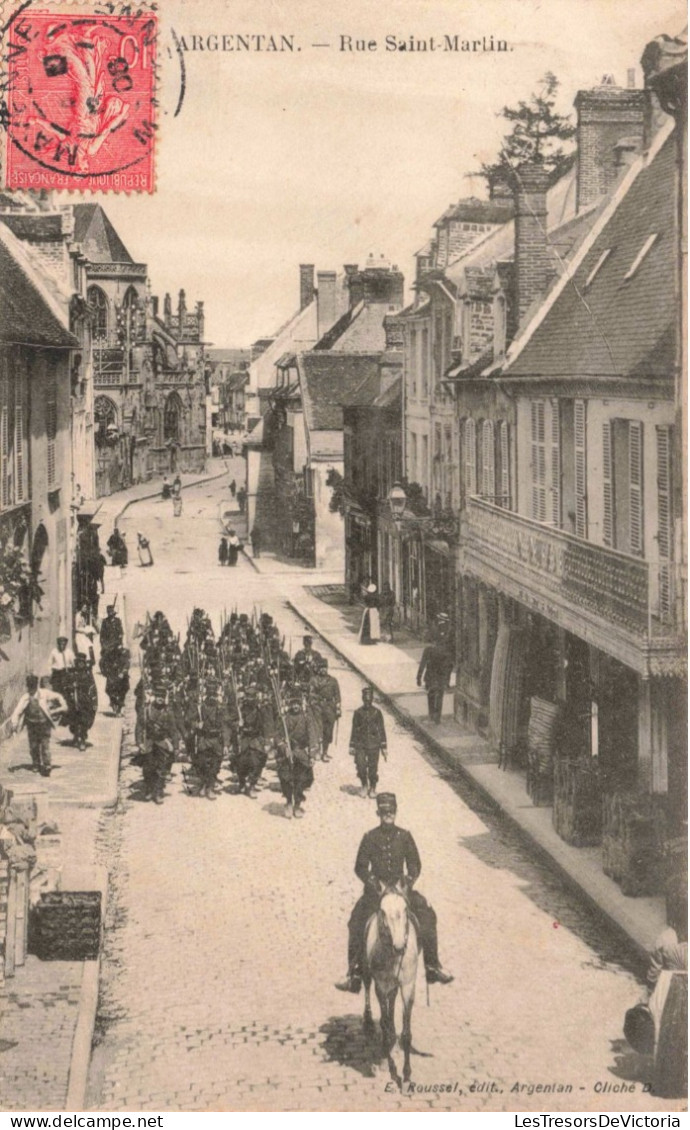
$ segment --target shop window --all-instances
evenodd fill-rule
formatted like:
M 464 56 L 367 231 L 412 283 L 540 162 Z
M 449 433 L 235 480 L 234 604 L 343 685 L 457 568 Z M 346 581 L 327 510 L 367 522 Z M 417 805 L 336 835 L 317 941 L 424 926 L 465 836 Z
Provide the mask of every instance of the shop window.
M 87 301 L 92 313 L 92 332 L 94 342 L 105 342 L 108 337 L 108 331 L 109 313 L 107 296 L 99 286 L 90 286 L 87 292 Z

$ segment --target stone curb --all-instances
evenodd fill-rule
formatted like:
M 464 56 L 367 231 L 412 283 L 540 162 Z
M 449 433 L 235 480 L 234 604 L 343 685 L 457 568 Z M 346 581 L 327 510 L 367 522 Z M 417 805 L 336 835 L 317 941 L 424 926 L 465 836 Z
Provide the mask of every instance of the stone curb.
M 71 1112 L 81 1112 L 85 1110 L 86 1094 L 98 1002 L 102 948 L 101 943 L 97 960 L 84 962 L 78 1010 L 78 1016 L 73 1039 L 68 1078 L 68 1084 L 64 1110 Z M 107 912 L 108 892 L 108 873 L 103 867 L 94 868 L 94 887 L 102 892 L 101 923 L 104 930 Z
M 132 506 L 140 502 L 152 499 L 160 496 L 160 487 L 154 491 L 128 500 L 124 505 L 120 511 L 118 511 L 113 520 L 114 528 L 126 511 Z M 191 482 L 184 484 L 181 489 L 185 490 L 204 483 L 215 481 L 230 473 L 226 468 L 221 472 L 216 474 L 204 476 Z
M 558 874 L 559 878 L 585 902 L 591 911 L 610 928 L 634 958 L 640 975 L 644 975 L 649 961 L 649 953 L 579 882 L 513 815 L 507 811 L 486 787 L 473 776 L 470 769 L 457 758 L 415 718 L 390 695 L 376 687 L 379 697 L 404 725 L 431 746 L 436 754 L 464 780 L 494 811 L 498 812 L 545 865 Z M 287 606 L 355 672 L 369 683 L 376 686 L 371 676 L 361 669 L 329 638 L 318 628 L 310 617 L 292 601 L 288 599 Z

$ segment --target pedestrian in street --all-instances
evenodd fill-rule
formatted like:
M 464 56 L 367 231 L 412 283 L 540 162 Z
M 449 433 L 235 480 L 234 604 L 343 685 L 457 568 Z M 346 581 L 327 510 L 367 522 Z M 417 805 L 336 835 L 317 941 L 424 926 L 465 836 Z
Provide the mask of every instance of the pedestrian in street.
M 18 732 L 24 727 L 27 732 L 30 753 L 34 770 L 47 777 L 51 772 L 50 738 L 53 729 L 57 727 L 60 717 L 68 713 L 67 701 L 59 694 L 39 687 L 38 677 L 32 674 L 26 677 L 26 692 L 20 699 L 10 719 L 10 731 Z
M 380 599 L 381 637 L 389 642 L 393 643 L 393 633 L 396 608 L 396 598 L 389 582 L 385 581 L 382 588 Z
M 218 552 L 218 558 L 220 566 L 225 566 L 228 558 L 228 544 L 226 536 L 221 536 Z
M 124 638 L 124 631 L 121 619 L 116 614 L 115 604 L 107 606 L 106 617 L 101 624 L 100 639 L 101 654 L 100 659 L 100 671 L 107 679 L 109 668 L 115 660 L 115 655 L 123 644 Z
M 113 566 L 127 567 L 128 561 L 128 548 L 125 540 L 125 536 L 116 526 L 107 542 L 107 546 L 111 556 L 111 562 Z
M 242 544 L 237 536 L 235 529 L 230 529 L 227 545 L 228 549 L 227 558 L 227 565 L 234 568 L 237 564 L 239 552 L 242 548 Z
M 247 493 L 244 487 L 241 487 L 237 490 L 236 495 L 239 507 L 240 514 L 244 514 L 245 510 L 246 501 Z
M 359 644 L 370 645 L 377 643 L 381 636 L 379 610 L 380 599 L 378 593 L 377 586 L 372 582 L 367 585 L 364 600 L 365 607 L 362 618 L 359 635 Z
M 387 742 L 383 714 L 373 703 L 373 689 L 365 686 L 362 691 L 362 705 L 353 714 L 350 742 L 350 754 L 354 757 L 357 774 L 361 783 L 361 796 L 375 797 L 379 775 L 378 771 L 380 754 L 387 760 Z
M 126 696 L 130 688 L 130 651 L 122 646 L 113 657 L 105 685 L 105 690 L 109 700 L 111 710 L 115 716 L 119 716 L 123 709 Z
M 137 548 L 141 567 L 148 567 L 153 566 L 154 562 L 149 540 L 142 533 L 137 533 Z
M 308 721 L 302 707 L 302 694 L 293 691 L 288 700 L 288 714 L 284 717 L 285 729 L 277 744 L 276 767 L 283 795 L 286 801 L 285 814 L 287 818 L 300 818 L 304 816 L 304 806 L 306 793 L 313 783 L 314 777 L 313 768 L 316 752 L 310 745 L 310 735 Z
M 318 717 L 320 725 L 321 747 L 321 761 L 326 762 L 332 760 L 328 752 L 333 741 L 334 729 L 341 714 L 341 698 L 340 689 L 337 679 L 330 675 L 328 669 L 328 660 L 321 656 L 316 665 L 309 685 L 308 700 L 313 711 Z
M 257 522 L 253 527 L 250 535 L 252 547 L 252 553 L 254 558 L 260 557 L 262 542 L 262 531 Z
M 417 674 L 417 685 L 421 686 L 423 681 L 427 691 L 428 707 L 428 715 L 431 722 L 438 725 L 441 721 L 444 695 L 449 686 L 450 675 L 453 668 L 453 660 L 447 644 L 433 642 L 425 647 Z
M 170 484 L 167 475 L 164 475 L 162 485 L 162 499 L 166 500 L 170 499 L 172 493 Z
M 182 489 L 181 479 L 179 474 L 176 474 L 172 486 L 172 491 L 173 497 L 180 497 Z
M 235 478 L 230 482 L 229 487 L 230 491 L 233 498 L 234 499 L 236 495 L 237 488 Z
M 183 506 L 183 500 L 181 494 L 173 496 L 173 514 L 176 518 L 182 516 Z
M 88 604 L 85 604 L 77 614 L 75 621 L 75 633 L 74 637 L 75 647 L 75 653 L 85 655 L 88 659 L 92 667 L 95 665 L 95 654 L 93 644 L 96 633 L 96 631 L 91 621 L 91 612 Z
M 355 993 L 360 992 L 365 952 L 365 928 L 371 916 L 377 913 L 382 892 L 395 885 L 406 890 L 408 902 L 418 924 L 418 931 L 424 957 L 427 983 L 449 984 L 454 978 L 441 967 L 438 954 L 437 919 L 434 910 L 413 886 L 421 872 L 422 864 L 416 844 L 410 832 L 396 826 L 397 800 L 393 793 L 381 793 L 377 798 L 377 811 L 381 824 L 365 834 L 360 844 L 355 864 L 355 873 L 364 886 L 363 893 L 353 909 L 348 925 L 348 974 L 344 981 L 335 985 L 338 990 Z
M 72 734 L 74 743 L 81 750 L 85 750 L 87 736 L 94 723 L 98 707 L 98 695 L 96 685 L 91 668 L 86 657 L 80 654 L 76 658 L 71 690 L 69 698 L 69 710 L 67 720 L 67 724 Z
M 51 652 L 49 661 L 51 670 L 51 687 L 55 692 L 64 696 L 69 690 L 71 675 L 75 665 L 75 656 L 73 652 L 68 646 L 68 637 L 60 636 L 56 642 L 56 647 Z

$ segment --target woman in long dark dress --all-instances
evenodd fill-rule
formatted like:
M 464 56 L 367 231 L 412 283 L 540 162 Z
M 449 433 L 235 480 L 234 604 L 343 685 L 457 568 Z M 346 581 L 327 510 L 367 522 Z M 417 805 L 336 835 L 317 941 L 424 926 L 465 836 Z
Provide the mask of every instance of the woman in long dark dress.
M 672 899 L 675 909 L 673 915 L 669 914 L 669 924 L 659 937 L 650 958 L 646 981 L 652 990 L 648 1006 L 654 1018 L 656 1034 L 652 1091 L 655 1096 L 667 1098 L 685 1098 L 688 1091 L 688 965 L 686 876 L 677 881 L 683 888 L 679 897 Z
M 376 584 L 371 583 L 367 587 L 364 599 L 365 608 L 362 618 L 359 636 L 359 643 L 369 645 L 377 643 L 381 636 L 379 610 L 380 600 Z
M 239 552 L 242 547 L 241 543 L 234 529 L 229 530 L 228 545 L 228 551 L 227 564 L 232 567 L 236 566 Z
M 225 566 L 228 558 L 228 547 L 227 538 L 223 536 L 220 541 L 218 553 L 218 558 L 220 566 Z

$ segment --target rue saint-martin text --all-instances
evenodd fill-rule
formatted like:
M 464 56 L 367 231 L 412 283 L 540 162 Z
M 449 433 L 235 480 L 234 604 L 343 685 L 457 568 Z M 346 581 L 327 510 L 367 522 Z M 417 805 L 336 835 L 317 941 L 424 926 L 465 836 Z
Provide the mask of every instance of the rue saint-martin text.
M 445 34 L 437 36 L 420 37 L 413 35 L 402 36 L 389 34 L 382 38 L 369 38 L 346 34 L 340 34 L 326 38 L 322 42 L 304 43 L 305 49 L 330 49 L 345 54 L 396 53 L 401 54 L 441 53 L 476 54 L 509 52 L 513 49 L 507 40 L 487 34 L 477 38 L 466 38 L 461 34 Z M 303 51 L 303 46 L 294 34 L 245 33 L 213 34 L 188 34 L 179 36 L 180 45 L 186 52 L 281 53 L 297 53 Z

